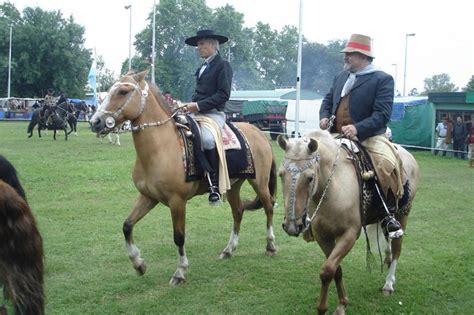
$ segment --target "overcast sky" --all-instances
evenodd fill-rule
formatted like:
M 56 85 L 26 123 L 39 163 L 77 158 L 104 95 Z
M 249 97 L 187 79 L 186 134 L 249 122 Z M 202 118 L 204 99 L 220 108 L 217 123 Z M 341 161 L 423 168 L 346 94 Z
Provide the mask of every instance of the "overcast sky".
M 425 1 L 407 0 L 388 1 L 374 0 L 345 1 L 339 0 L 325 1 L 311 0 L 303 0 L 302 33 L 310 41 L 326 44 L 328 40 L 339 39 L 347 39 L 353 32 L 372 36 L 375 56 L 375 64 L 394 76 L 398 90 L 403 91 L 406 34 L 416 33 L 414 37 L 408 37 L 406 84 L 406 91 L 416 88 L 421 92 L 424 86 L 423 80 L 437 74 L 446 73 L 450 75 L 451 81 L 459 87 L 464 87 L 474 73 L 474 37 L 470 26 L 471 12 L 467 7 L 469 1 L 461 0 L 444 1 L 440 0 Z M 97 54 L 103 56 L 107 66 L 118 74 L 121 64 L 128 56 L 129 20 L 130 12 L 123 7 L 132 3 L 132 36 L 143 29 L 147 23 L 146 19 L 153 6 L 153 0 L 118 0 L 112 1 L 92 0 L 69 1 L 65 0 L 16 0 L 12 1 L 21 12 L 25 6 L 34 7 L 38 6 L 46 10 L 60 10 L 66 18 L 72 14 L 78 24 L 85 26 L 86 48 L 97 49 Z M 244 15 L 246 26 L 253 27 L 259 21 L 270 24 L 273 29 L 280 30 L 285 25 L 299 26 L 299 0 L 207 0 L 208 7 L 214 8 L 229 4 Z

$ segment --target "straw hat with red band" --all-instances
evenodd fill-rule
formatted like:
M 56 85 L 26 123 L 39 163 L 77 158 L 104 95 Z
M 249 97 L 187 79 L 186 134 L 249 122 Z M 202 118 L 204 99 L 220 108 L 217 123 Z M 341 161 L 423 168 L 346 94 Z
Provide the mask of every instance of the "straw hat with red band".
M 341 52 L 342 53 L 346 53 L 357 52 L 372 58 L 376 58 L 373 55 L 372 51 L 371 42 L 372 42 L 370 37 L 365 35 L 357 34 L 352 34 L 346 46 Z

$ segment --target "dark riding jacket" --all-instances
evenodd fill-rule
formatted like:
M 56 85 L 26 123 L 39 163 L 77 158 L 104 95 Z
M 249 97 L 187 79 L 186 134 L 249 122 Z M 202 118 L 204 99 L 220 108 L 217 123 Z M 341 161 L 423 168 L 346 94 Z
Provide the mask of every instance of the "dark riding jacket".
M 367 138 L 377 135 L 384 134 L 391 115 L 394 97 L 394 82 L 393 77 L 382 71 L 377 71 L 368 74 L 357 76 L 356 80 L 349 94 L 349 114 L 357 130 L 357 136 L 360 141 L 364 141 Z M 336 114 L 337 108 L 340 103 L 342 89 L 349 75 L 349 71 L 342 71 L 335 79 L 332 87 L 329 92 L 325 97 L 320 108 L 320 119 L 327 118 Z
M 223 59 L 218 53 L 206 68 L 200 77 L 199 76 L 200 66 L 195 74 L 196 78 L 196 86 L 195 91 L 192 97 L 192 101 L 198 103 L 199 108 L 199 112 L 204 113 L 216 108 L 219 111 L 224 111 L 225 104 L 229 99 L 231 90 L 233 71 L 228 61 Z

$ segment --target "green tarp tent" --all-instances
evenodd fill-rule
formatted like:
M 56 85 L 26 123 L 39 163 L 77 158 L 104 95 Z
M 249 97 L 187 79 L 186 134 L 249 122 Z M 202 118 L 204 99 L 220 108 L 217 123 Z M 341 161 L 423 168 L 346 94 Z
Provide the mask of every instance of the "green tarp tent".
M 431 103 L 428 103 L 428 97 L 398 97 L 395 98 L 389 126 L 392 132 L 393 142 L 400 144 L 427 147 L 431 147 L 431 137 L 432 123 L 433 107 Z
M 245 116 L 259 114 L 274 114 L 281 115 L 285 116 L 288 103 L 287 101 L 267 100 L 258 100 L 254 101 L 244 101 L 242 108 L 242 114 Z

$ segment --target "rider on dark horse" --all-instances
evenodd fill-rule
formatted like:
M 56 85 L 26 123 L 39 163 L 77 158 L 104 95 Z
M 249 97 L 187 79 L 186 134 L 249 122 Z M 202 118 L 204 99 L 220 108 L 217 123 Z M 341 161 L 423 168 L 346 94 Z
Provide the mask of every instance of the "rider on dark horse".
M 53 92 L 54 92 L 52 88 L 48 89 L 47 93 L 44 98 L 44 102 L 42 111 L 41 112 L 41 117 L 43 117 L 45 121 L 46 127 L 47 127 L 52 124 L 52 117 L 55 113 L 56 104 L 55 99 Z
M 222 129 L 224 126 L 226 118 L 224 111 L 225 103 L 229 100 L 231 88 L 233 72 L 229 62 L 225 60 L 220 56 L 219 49 L 219 45 L 228 41 L 227 37 L 215 34 L 213 30 L 198 30 L 196 36 L 190 37 L 185 40 L 186 44 L 196 47 L 200 56 L 203 60 L 203 64 L 198 68 L 195 74 L 196 78 L 196 88 L 191 102 L 184 108 L 188 112 L 193 113 L 197 116 L 201 115 L 212 119 Z M 221 198 L 218 187 L 218 178 L 219 158 L 215 140 L 212 131 L 201 125 L 202 141 L 205 155 L 212 169 L 208 172 L 209 192 L 209 204 L 214 205 L 221 203 Z

